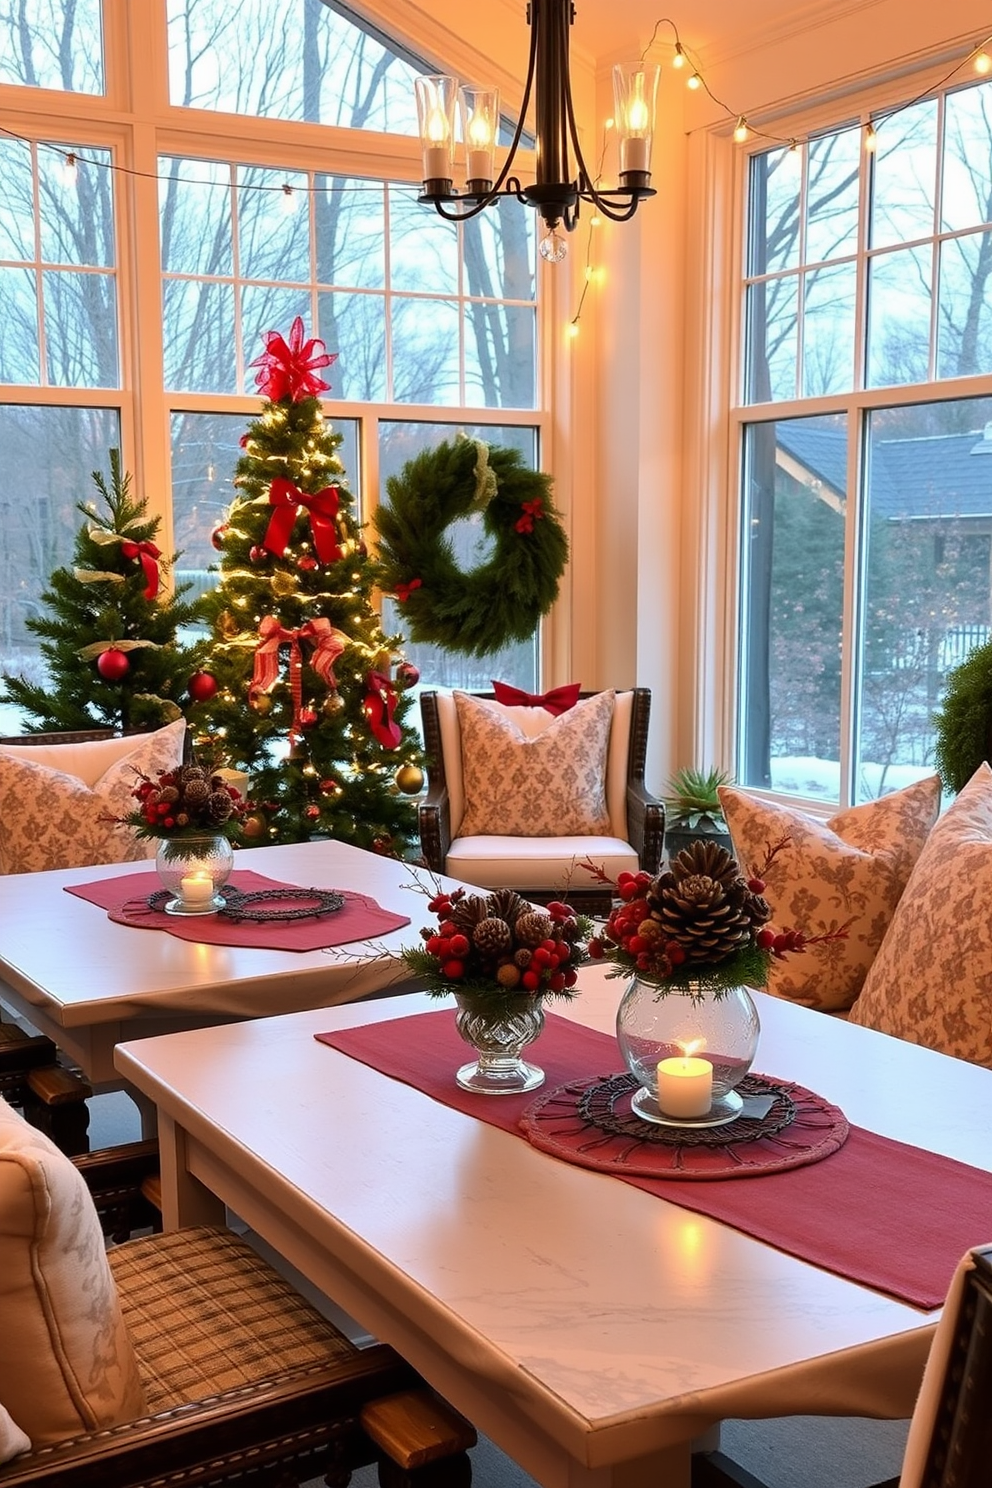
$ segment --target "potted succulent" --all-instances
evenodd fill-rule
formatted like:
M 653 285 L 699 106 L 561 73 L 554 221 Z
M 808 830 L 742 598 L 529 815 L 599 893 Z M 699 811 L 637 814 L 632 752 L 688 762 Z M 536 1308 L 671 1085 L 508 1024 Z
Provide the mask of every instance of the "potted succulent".
M 690 766 L 675 771 L 668 781 L 662 795 L 666 810 L 665 848 L 670 861 L 683 849 L 701 838 L 713 842 L 731 852 L 731 839 L 718 795 L 719 787 L 733 783 L 728 773 L 716 768 L 705 770 Z

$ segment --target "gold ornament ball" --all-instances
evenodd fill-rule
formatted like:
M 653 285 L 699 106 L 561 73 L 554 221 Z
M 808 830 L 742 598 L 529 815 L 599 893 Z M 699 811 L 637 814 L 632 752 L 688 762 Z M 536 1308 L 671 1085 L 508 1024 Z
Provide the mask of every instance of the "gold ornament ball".
M 245 839 L 250 840 L 257 840 L 266 834 L 267 829 L 265 819 L 258 815 L 250 815 L 244 819 L 242 826 L 242 832 Z
M 279 597 L 284 598 L 296 592 L 298 586 L 296 578 L 291 574 L 279 569 L 271 577 L 271 587 L 274 594 Z
M 271 713 L 273 705 L 271 697 L 264 693 L 258 693 L 251 697 L 250 701 L 250 705 L 259 717 L 266 717 Z
M 413 795 L 419 793 L 424 783 L 424 771 L 415 765 L 407 764 L 400 767 L 395 774 L 395 783 L 403 793 Z
M 337 717 L 343 710 L 345 706 L 344 701 L 338 692 L 331 692 L 324 700 L 321 707 L 321 711 L 325 717 L 330 718 Z

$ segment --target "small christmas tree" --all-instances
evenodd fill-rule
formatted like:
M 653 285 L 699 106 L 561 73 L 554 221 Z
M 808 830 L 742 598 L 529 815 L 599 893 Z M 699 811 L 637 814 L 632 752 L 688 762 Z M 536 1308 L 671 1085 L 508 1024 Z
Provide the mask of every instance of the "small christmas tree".
M 4 676 L 2 700 L 22 709 L 30 732 L 74 730 L 103 726 L 121 729 L 158 727 L 181 716 L 180 702 L 196 664 L 196 647 L 183 647 L 176 632 L 195 617 L 195 606 L 181 599 L 188 586 L 182 586 L 170 597 L 162 587 L 176 557 L 165 559 L 154 542 L 161 519 L 148 517 L 146 500 L 132 497 L 129 474 L 122 473 L 119 450 L 109 451 L 111 480 L 109 488 L 100 471 L 92 474 L 101 501 L 79 502 L 78 509 L 87 518 L 75 541 L 73 566 L 55 570 L 41 598 L 52 614 L 26 619 L 27 628 L 43 638 L 40 649 L 48 672 L 44 684 L 33 684 L 23 677 Z
M 256 381 L 266 401 L 244 436 L 234 481 L 239 494 L 212 539 L 221 554 L 219 587 L 202 602 L 214 630 L 206 671 L 217 680 L 217 692 L 194 711 L 194 722 L 209 731 L 229 762 L 250 772 L 254 810 L 245 823 L 245 838 L 256 843 L 305 841 L 318 833 L 382 852 L 403 855 L 416 831 L 416 813 L 405 793 L 415 794 L 424 783 L 418 735 L 403 722 L 412 700 L 404 691 L 418 681 L 417 669 L 397 658 L 398 637 L 384 635 L 372 599 L 375 564 L 367 554 L 337 451 L 342 437 L 324 423 L 317 395 L 328 386 L 316 373 L 333 362 L 318 339 L 304 342 L 303 322 L 295 319 L 288 343 L 276 332 L 267 332 Z

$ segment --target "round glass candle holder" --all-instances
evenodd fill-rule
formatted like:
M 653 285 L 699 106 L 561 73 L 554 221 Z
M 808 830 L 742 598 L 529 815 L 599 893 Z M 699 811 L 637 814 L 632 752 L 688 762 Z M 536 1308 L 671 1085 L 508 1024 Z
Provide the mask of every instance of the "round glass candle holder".
M 220 892 L 233 869 L 234 855 L 230 841 L 222 833 L 160 839 L 155 861 L 158 877 L 170 895 L 164 907 L 166 913 L 178 915 L 202 915 L 215 913 L 225 905 Z
M 715 1126 L 731 1122 L 741 1113 L 743 1103 L 735 1088 L 749 1071 L 756 1051 L 760 1029 L 757 1011 L 748 989 L 742 986 L 714 991 L 694 982 L 684 988 L 660 986 L 634 977 L 629 984 L 619 1006 L 617 1016 L 617 1040 L 626 1065 L 640 1082 L 630 1104 L 639 1117 L 657 1124 L 680 1126 Z M 685 1105 L 676 1098 L 668 1104 L 679 1109 L 666 1110 L 664 1092 L 659 1100 L 658 1064 L 670 1060 L 665 1088 L 678 1090 L 678 1062 L 691 1063 L 695 1060 L 705 1060 L 713 1067 L 709 1108 L 696 1114 L 682 1114 Z M 695 1068 L 686 1075 L 700 1076 Z

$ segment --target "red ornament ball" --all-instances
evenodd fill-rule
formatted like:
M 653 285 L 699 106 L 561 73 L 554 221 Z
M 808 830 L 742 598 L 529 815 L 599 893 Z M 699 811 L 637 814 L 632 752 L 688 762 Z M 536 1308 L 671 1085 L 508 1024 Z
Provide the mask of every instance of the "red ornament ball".
M 420 671 L 412 662 L 404 661 L 397 666 L 396 673 L 396 678 L 401 687 L 408 688 L 415 686 L 420 681 Z
M 224 544 L 228 529 L 226 523 L 221 523 L 214 527 L 211 533 L 211 543 L 217 551 L 223 550 Z
M 304 555 L 298 561 L 297 568 L 302 571 L 313 571 L 319 567 L 318 561 L 311 555 Z
M 304 707 L 299 710 L 298 721 L 301 728 L 312 728 L 317 722 L 318 716 L 315 710 L 311 707 Z
M 205 702 L 212 698 L 218 690 L 218 684 L 216 678 L 210 673 L 202 671 L 193 674 L 188 680 L 187 689 L 191 698 L 197 702 Z
M 262 547 L 258 545 L 253 545 L 249 551 L 249 559 L 252 564 L 258 564 L 264 561 L 266 557 L 266 550 Z
M 96 664 L 98 672 L 103 679 L 110 682 L 116 682 L 122 680 L 130 670 L 130 661 L 124 652 L 116 648 L 111 648 L 99 654 Z
M 304 813 L 306 819 L 311 822 L 319 820 L 320 815 L 320 807 L 314 803 L 306 807 Z

